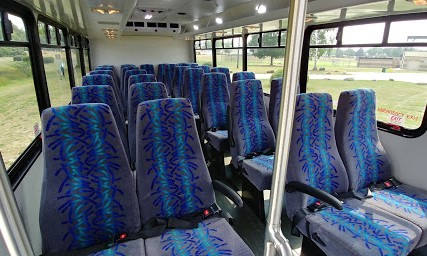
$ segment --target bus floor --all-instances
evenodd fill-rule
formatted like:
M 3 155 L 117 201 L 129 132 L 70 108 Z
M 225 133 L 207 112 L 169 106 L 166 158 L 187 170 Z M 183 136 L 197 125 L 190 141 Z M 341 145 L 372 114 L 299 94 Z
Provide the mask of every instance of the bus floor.
M 230 200 L 219 192 L 215 193 L 218 205 L 225 211 L 231 214 L 231 215 L 235 221 L 234 228 L 235 230 L 250 248 L 256 256 L 262 256 L 264 251 L 265 225 L 249 207 L 245 205 L 241 208 L 239 208 Z M 282 218 L 282 231 L 286 237 L 288 239 L 293 250 L 294 256 L 300 255 L 302 241 L 302 237 L 295 237 L 290 234 L 291 226 L 291 222 L 286 215 L 285 212 Z M 234 189 L 241 195 L 241 186 L 238 178 L 231 174 L 231 168 L 226 165 L 226 172 L 229 179 L 225 182 Z M 264 191 L 265 205 L 266 213 L 268 210 L 268 201 L 270 191 Z M 226 163 L 228 158 L 226 157 Z

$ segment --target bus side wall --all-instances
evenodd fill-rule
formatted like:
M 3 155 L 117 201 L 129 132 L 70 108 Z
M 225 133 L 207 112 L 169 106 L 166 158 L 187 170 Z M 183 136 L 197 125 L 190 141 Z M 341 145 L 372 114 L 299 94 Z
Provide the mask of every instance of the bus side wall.
M 427 132 L 420 137 L 416 138 L 405 138 L 388 133 L 379 131 L 381 141 L 390 159 L 392 167 L 392 172 L 395 178 L 401 182 L 420 188 L 427 190 L 427 174 L 426 176 L 427 168 Z
M 133 64 L 137 65 L 144 64 L 152 64 L 156 65 L 162 63 L 181 63 L 179 62 L 189 63 L 193 63 L 193 56 L 192 41 L 175 39 L 171 37 L 163 36 L 123 36 L 118 39 L 111 40 L 105 39 L 90 39 L 90 43 L 92 62 L 92 66 L 93 68 L 99 65 L 108 64 L 118 66 L 122 64 Z

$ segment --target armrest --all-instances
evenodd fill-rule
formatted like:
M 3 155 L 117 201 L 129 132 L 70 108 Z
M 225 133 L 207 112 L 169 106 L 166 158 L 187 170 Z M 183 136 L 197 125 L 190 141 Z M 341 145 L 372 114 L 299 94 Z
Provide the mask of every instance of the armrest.
M 243 202 L 241 198 L 235 191 L 225 184 L 217 180 L 212 180 L 212 184 L 214 189 L 220 192 L 227 197 L 233 201 L 239 208 L 243 207 Z
M 292 181 L 287 184 L 285 188 L 288 193 L 299 192 L 312 196 L 330 205 L 339 210 L 343 209 L 342 203 L 337 198 L 326 192 L 317 188 L 308 185 L 298 181 Z

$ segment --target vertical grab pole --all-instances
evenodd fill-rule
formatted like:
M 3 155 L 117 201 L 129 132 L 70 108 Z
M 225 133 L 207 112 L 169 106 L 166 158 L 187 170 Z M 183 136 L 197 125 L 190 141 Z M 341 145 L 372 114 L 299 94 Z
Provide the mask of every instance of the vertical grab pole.
M 23 255 L 34 256 L 34 254 L 22 221 L 18 207 L 14 196 L 2 157 L 0 152 L 0 236 L 2 236 L 8 253 L 12 256 L 17 255 Z
M 290 0 L 285 61 L 283 79 L 283 88 L 281 98 L 280 115 L 279 120 L 274 167 L 270 200 L 269 213 L 267 221 L 264 256 L 272 256 L 278 253 L 283 256 L 291 256 L 292 252 L 288 241 L 283 234 L 281 230 L 281 217 L 286 176 L 289 156 L 289 152 L 291 140 L 297 90 L 301 55 L 302 51 L 306 12 L 307 4 L 307 0 Z

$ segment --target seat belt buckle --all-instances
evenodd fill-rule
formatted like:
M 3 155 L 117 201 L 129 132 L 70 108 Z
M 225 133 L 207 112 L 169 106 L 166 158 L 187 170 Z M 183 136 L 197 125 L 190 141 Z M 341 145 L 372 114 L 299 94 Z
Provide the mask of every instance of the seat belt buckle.
M 326 204 L 320 201 L 317 201 L 311 204 L 312 205 L 307 206 L 307 209 L 311 211 L 312 212 L 314 212 L 323 208 L 326 207 Z
M 383 183 L 385 187 L 385 188 L 389 188 L 394 187 L 394 185 L 391 181 L 387 180 L 388 181 L 384 181 Z
M 209 217 L 213 215 L 218 214 L 222 211 L 221 210 L 215 202 L 214 204 L 213 204 L 209 207 L 204 210 L 203 209 L 202 216 L 203 214 L 203 219 L 209 218 Z

